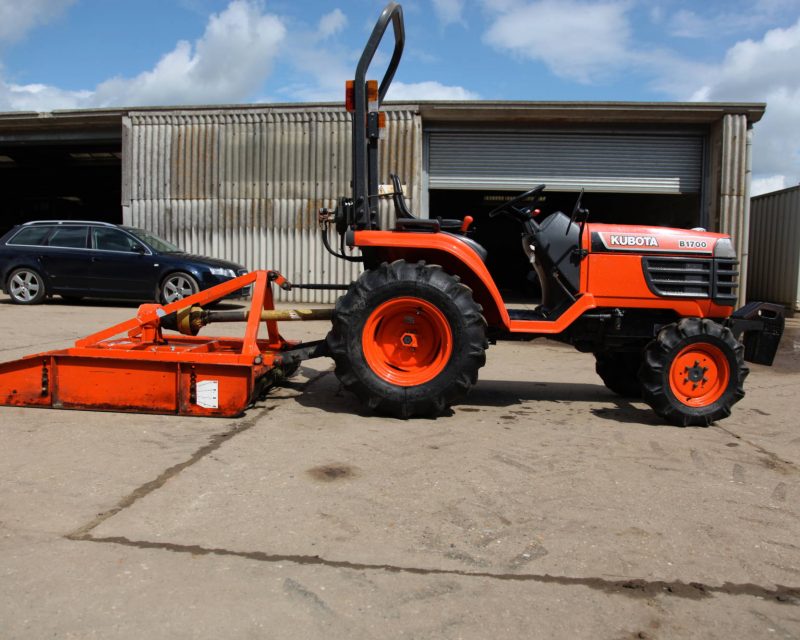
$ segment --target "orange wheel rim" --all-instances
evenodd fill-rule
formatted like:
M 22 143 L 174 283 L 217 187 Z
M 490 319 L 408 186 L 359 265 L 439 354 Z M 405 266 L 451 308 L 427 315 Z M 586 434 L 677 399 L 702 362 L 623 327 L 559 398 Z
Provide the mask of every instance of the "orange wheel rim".
M 372 371 L 382 379 L 392 384 L 407 387 L 423 384 L 433 379 L 444 370 L 452 354 L 453 342 L 451 328 L 444 314 L 434 305 L 422 299 L 413 297 L 400 297 L 384 302 L 372 312 L 365 323 L 362 335 L 362 347 L 366 362 Z
M 670 368 L 669 376 L 670 388 L 677 399 L 684 404 L 691 407 L 703 407 L 711 405 L 721 397 L 728 385 L 730 377 L 730 367 L 727 359 L 721 350 L 716 346 L 705 343 L 696 343 L 683 348 L 674 359 Z

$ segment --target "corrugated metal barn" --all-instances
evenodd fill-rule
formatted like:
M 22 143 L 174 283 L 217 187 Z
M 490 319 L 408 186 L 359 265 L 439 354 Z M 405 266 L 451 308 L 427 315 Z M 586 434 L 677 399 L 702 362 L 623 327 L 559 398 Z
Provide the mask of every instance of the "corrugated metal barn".
M 800 311 L 800 185 L 790 188 L 762 195 L 751 199 L 750 246 L 751 259 L 748 277 L 748 288 L 753 298 L 779 303 L 794 311 Z
M 99 219 L 145 227 L 190 251 L 234 260 L 252 268 L 277 268 L 295 282 L 348 282 L 356 276 L 358 266 L 330 257 L 322 247 L 316 220 L 317 210 L 350 193 L 350 118 L 341 106 L 303 104 L 56 112 L 48 114 L 0 114 L 0 178 L 7 201 L 2 228 L 24 220 L 48 218 Z M 381 176 L 387 183 L 390 171 L 400 175 L 412 210 L 421 216 L 475 217 L 477 239 L 490 251 L 489 267 L 504 290 L 521 287 L 529 269 L 518 245 L 518 232 L 503 221 L 489 223 L 480 216 L 502 199 L 540 183 L 548 184 L 546 209 L 570 210 L 581 188 L 593 220 L 657 225 L 700 226 L 733 234 L 745 271 L 748 257 L 750 149 L 751 125 L 762 117 L 765 105 L 690 103 L 549 103 L 431 102 L 387 105 L 388 133 L 381 150 Z M 289 298 L 328 303 L 336 293 L 304 291 L 289 294 Z M 381 210 L 384 221 L 391 215 L 388 200 Z

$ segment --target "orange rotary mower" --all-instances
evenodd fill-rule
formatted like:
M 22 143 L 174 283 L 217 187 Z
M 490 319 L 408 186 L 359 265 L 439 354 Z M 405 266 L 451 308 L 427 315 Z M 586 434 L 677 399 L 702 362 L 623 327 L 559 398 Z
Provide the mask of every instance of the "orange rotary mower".
M 301 344 L 284 340 L 278 332 L 277 321 L 330 319 L 331 309 L 293 310 L 274 310 L 272 284 L 288 289 L 292 286 L 276 271 L 255 271 L 165 306 L 154 304 L 141 305 L 135 317 L 77 341 L 73 347 L 31 355 L 15 361 L 0 364 L 0 404 L 6 405 L 226 417 L 239 415 L 276 382 L 292 374 L 302 359 L 315 356 L 323 345 L 323 341 Z M 253 285 L 249 310 L 209 310 L 204 308 L 236 291 Z M 202 326 L 221 322 L 246 322 L 244 337 L 201 337 L 197 335 Z M 266 338 L 258 339 L 262 322 L 266 329 Z

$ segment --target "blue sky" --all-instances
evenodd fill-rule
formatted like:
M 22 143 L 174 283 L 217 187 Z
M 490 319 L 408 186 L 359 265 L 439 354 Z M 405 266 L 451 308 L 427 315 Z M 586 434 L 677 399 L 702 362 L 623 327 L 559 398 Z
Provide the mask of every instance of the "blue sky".
M 404 2 L 407 36 L 406 52 L 389 99 L 720 101 L 768 102 L 767 116 L 756 127 L 754 157 L 754 192 L 761 192 L 798 184 L 800 175 L 800 0 L 686 2 L 682 0 L 410 0 Z M 381 0 L 316 1 L 309 0 L 0 0 L 0 111 L 126 106 L 271 102 L 338 101 L 372 25 L 385 3 Z

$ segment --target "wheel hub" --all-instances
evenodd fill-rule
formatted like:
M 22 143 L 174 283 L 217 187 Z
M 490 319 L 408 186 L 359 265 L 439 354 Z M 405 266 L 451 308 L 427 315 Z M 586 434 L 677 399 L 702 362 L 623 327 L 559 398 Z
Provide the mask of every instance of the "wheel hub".
M 695 360 L 694 364 L 690 367 L 684 367 L 684 372 L 686 375 L 684 382 L 686 384 L 690 382 L 693 384 L 693 388 L 697 387 L 699 383 L 707 383 L 708 379 L 705 377 L 705 373 L 708 371 L 708 367 L 704 367 L 700 365 L 699 361 Z
M 692 407 L 704 407 L 712 404 L 721 398 L 727 387 L 730 376 L 730 366 L 722 351 L 715 345 L 707 343 L 694 343 L 683 348 L 675 357 L 672 362 L 669 373 L 670 388 L 677 399 L 682 403 Z
M 448 320 L 437 306 L 421 298 L 403 297 L 389 300 L 378 306 L 370 315 L 365 323 L 362 335 L 362 348 L 366 362 L 372 371 L 385 381 L 395 385 L 408 387 L 423 384 L 433 379 L 443 371 L 450 359 L 453 347 L 453 337 Z
M 30 272 L 24 271 L 18 273 L 11 279 L 10 288 L 10 292 L 19 300 L 27 302 L 33 299 L 39 291 L 40 285 L 37 277 Z
M 410 333 L 405 333 L 401 338 L 401 343 L 404 347 L 412 349 L 412 350 L 418 348 L 418 343 L 416 334 Z

